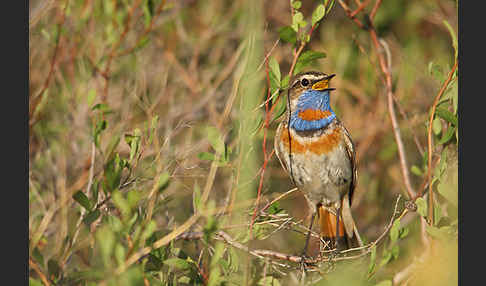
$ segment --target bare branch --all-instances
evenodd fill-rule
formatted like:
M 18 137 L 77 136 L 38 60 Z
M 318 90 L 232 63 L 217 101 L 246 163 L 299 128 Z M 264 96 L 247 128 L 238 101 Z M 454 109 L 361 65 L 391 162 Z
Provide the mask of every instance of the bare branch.
M 432 145 L 432 125 L 435 113 L 436 108 L 441 97 L 445 91 L 452 79 L 454 73 L 457 67 L 457 60 L 448 75 L 448 77 L 442 86 L 439 92 L 435 98 L 430 115 L 429 121 L 428 132 L 428 168 L 427 175 L 429 187 L 429 208 L 428 206 L 429 214 L 428 214 L 430 221 L 432 225 L 434 221 L 433 214 L 433 194 L 431 181 L 432 167 L 432 152 L 433 154 Z

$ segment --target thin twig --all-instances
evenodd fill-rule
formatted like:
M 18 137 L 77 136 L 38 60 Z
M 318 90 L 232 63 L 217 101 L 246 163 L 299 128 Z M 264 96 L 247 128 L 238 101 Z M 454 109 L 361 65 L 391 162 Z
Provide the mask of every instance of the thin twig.
M 266 145 L 267 141 L 267 132 L 271 115 L 271 112 L 269 112 L 269 102 L 267 99 L 265 106 L 265 114 L 264 133 L 262 143 L 263 154 L 264 160 L 260 176 L 259 186 L 257 192 L 257 197 L 255 201 L 255 206 L 250 225 L 249 232 L 250 239 L 252 239 L 253 230 L 253 226 L 257 215 L 259 202 L 261 197 L 261 193 L 263 186 L 263 181 L 266 168 L 270 156 L 267 155 Z M 269 64 L 266 60 L 266 64 L 267 86 L 268 84 L 267 93 L 267 98 L 270 98 L 271 94 L 270 83 Z
M 282 194 L 281 194 L 276 198 L 263 207 L 260 211 L 263 212 L 274 203 L 279 200 L 298 190 L 298 188 L 294 188 L 290 190 Z
M 160 239 L 154 242 L 151 246 L 145 247 L 139 250 L 127 258 L 125 262 L 115 269 L 115 275 L 119 275 L 125 271 L 129 266 L 136 262 L 144 256 L 150 253 L 153 249 L 157 249 L 161 247 L 166 245 L 181 234 L 189 229 L 202 215 L 200 212 L 194 214 L 180 226 L 175 229 L 171 232 Z M 204 206 L 209 196 L 214 181 L 220 155 L 218 152 L 216 152 L 215 159 L 212 164 L 204 190 L 201 196 L 201 205 Z
M 356 18 L 356 14 L 354 17 L 352 16 L 351 16 L 353 12 L 352 13 L 351 9 L 347 6 L 348 5 L 341 0 L 338 0 L 338 1 L 342 7 L 349 18 L 354 21 L 359 28 L 364 28 L 364 26 L 361 21 Z
M 29 266 L 34 269 L 34 270 L 38 275 L 45 286 L 50 286 L 50 284 L 47 278 L 42 272 L 39 267 L 32 259 L 33 258 L 29 258 Z
M 365 8 L 366 8 L 366 7 L 370 1 L 371 0 L 365 0 L 364 2 L 360 3 L 357 9 L 350 14 L 350 17 L 354 18 L 355 16 Z
M 377 12 L 379 7 L 380 7 L 382 0 L 376 0 L 375 4 L 371 12 L 369 18 L 370 16 L 370 20 L 373 20 Z
M 139 6 L 142 1 L 141 0 L 137 0 L 132 6 L 127 14 L 125 23 L 124 28 L 117 42 L 114 43 L 108 55 L 108 58 L 104 72 L 108 77 L 108 79 L 105 79 L 105 85 L 102 96 L 102 101 L 105 102 L 108 94 L 109 84 L 110 80 L 109 79 L 111 64 L 116 54 L 116 52 L 119 47 L 126 36 L 129 30 L 131 21 L 135 10 Z
M 69 245 L 66 246 L 66 251 L 60 263 L 61 268 L 63 267 L 67 260 L 70 255 L 69 253 L 76 241 L 79 234 L 79 232 L 81 228 L 81 224 L 84 218 L 85 218 L 86 210 L 87 209 L 83 208 L 82 207 L 80 216 L 76 225 L 76 230 Z M 96 151 L 96 147 L 94 141 L 92 144 L 91 161 L 91 163 L 89 173 L 89 178 L 87 187 L 85 192 L 87 197 L 89 198 L 94 175 L 94 166 Z
M 433 213 L 433 195 L 431 179 L 432 159 L 432 125 L 435 113 L 436 108 L 441 97 L 445 91 L 452 79 L 454 73 L 457 67 L 457 60 L 449 73 L 448 77 L 442 86 L 439 92 L 435 98 L 433 103 L 431 112 L 429 120 L 428 133 L 428 170 L 427 175 L 429 187 L 429 193 L 428 200 L 429 198 L 428 213 L 429 219 L 432 226 L 434 222 Z
M 136 41 L 136 44 L 132 47 L 122 51 L 116 54 L 116 58 L 117 57 L 129 54 L 133 52 L 139 45 L 145 38 L 153 29 L 153 25 L 155 20 L 160 14 L 165 6 L 166 0 L 162 0 L 161 4 L 158 7 L 156 11 L 152 17 L 148 27 L 145 28 L 144 32 L 140 35 Z
M 49 70 L 46 80 L 45 80 L 42 88 L 36 97 L 32 99 L 32 104 L 30 105 L 29 116 L 30 120 L 29 121 L 29 126 L 30 128 L 38 121 L 34 117 L 37 108 L 39 104 L 42 100 L 45 95 L 45 93 L 48 88 L 53 76 L 56 62 L 59 51 L 61 36 L 62 35 L 61 30 L 65 22 L 66 15 L 66 11 L 69 4 L 69 0 L 67 0 L 63 12 L 61 16 L 61 21 L 58 25 L 57 32 L 56 43 Z
M 386 92 L 388 103 L 388 107 L 390 119 L 392 123 L 393 130 L 398 149 L 399 156 L 401 169 L 404 182 L 406 189 L 410 199 L 415 198 L 416 194 L 411 184 L 408 165 L 406 159 L 405 149 L 403 143 L 399 126 L 395 111 L 394 104 L 394 98 L 392 90 L 392 81 L 391 70 L 388 69 L 385 59 L 380 51 L 380 45 L 378 41 L 375 29 L 373 26 L 370 30 L 370 35 L 375 48 L 376 53 L 378 57 L 381 69 L 385 77 L 386 81 Z
M 344 254 L 365 249 L 360 254 L 349 256 L 340 256 L 336 257 L 326 256 L 322 256 L 318 258 L 304 258 L 304 262 L 308 264 L 316 264 L 322 262 L 334 261 L 351 260 L 362 257 L 370 253 L 374 247 L 378 245 L 386 236 L 393 225 L 401 196 L 400 194 L 397 198 L 390 220 L 383 233 L 374 241 L 365 246 L 353 248 L 341 252 L 338 254 Z M 219 231 L 215 233 L 215 238 L 224 240 L 224 242 L 236 248 L 246 252 L 258 258 L 263 259 L 269 258 L 273 259 L 286 261 L 296 263 L 302 263 L 302 257 L 297 255 L 293 255 L 265 249 L 251 249 L 244 245 L 234 240 L 230 235 L 223 231 Z M 204 236 L 204 232 L 185 232 L 174 238 L 178 240 L 182 239 L 187 240 L 191 240 L 200 239 Z M 404 209 L 399 217 L 400 218 L 404 216 L 404 214 L 408 212 L 408 209 Z M 335 252 L 335 250 L 328 251 L 324 251 L 323 253 L 328 253 Z
M 375 52 L 378 58 L 380 68 L 385 78 L 385 84 L 388 108 L 388 112 L 392 125 L 393 131 L 398 149 L 401 170 L 406 190 L 410 199 L 416 198 L 416 193 L 411 184 L 409 171 L 404 147 L 399 126 L 394 107 L 394 97 L 392 89 L 392 77 L 389 65 L 382 52 L 383 48 L 383 45 L 379 43 L 385 41 L 382 39 L 378 40 L 377 34 L 372 22 L 372 18 L 370 16 L 367 27 L 370 34 L 370 37 L 372 41 Z M 352 13 L 351 9 L 341 0 L 339 0 L 340 5 L 342 6 L 349 18 L 355 22 L 360 28 L 364 27 L 362 23 L 358 21 L 355 17 L 351 17 Z M 374 16 L 382 1 L 378 0 L 376 1 L 372 11 Z

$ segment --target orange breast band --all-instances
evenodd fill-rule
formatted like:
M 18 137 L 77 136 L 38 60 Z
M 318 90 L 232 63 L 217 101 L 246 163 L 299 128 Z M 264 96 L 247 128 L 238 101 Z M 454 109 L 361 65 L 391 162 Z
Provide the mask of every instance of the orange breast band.
M 280 139 L 283 143 L 286 149 L 289 150 L 291 147 L 291 152 L 296 154 L 303 153 L 307 151 L 319 155 L 328 153 L 338 146 L 342 135 L 341 130 L 337 128 L 333 130 L 333 132 L 327 134 L 323 134 L 318 140 L 310 142 L 301 143 L 297 140 L 291 136 L 291 144 L 289 144 L 289 135 L 288 130 L 286 127 L 281 134 Z
M 304 120 L 310 121 L 314 120 L 318 120 L 329 117 L 332 113 L 329 111 L 325 111 L 317 109 L 305 109 L 304 111 L 300 111 L 298 114 L 298 117 Z

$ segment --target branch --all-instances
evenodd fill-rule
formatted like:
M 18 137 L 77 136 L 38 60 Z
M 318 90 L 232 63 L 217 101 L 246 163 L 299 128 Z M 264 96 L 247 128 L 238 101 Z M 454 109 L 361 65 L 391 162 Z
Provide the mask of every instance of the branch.
M 128 49 L 122 51 L 116 54 L 116 57 L 123 56 L 129 54 L 134 51 L 137 46 L 145 39 L 146 35 L 147 35 L 153 30 L 153 26 L 155 19 L 159 16 L 163 9 L 166 3 L 166 0 L 162 0 L 161 4 L 158 7 L 155 13 L 151 18 L 151 20 L 149 26 L 145 28 L 144 32 L 140 35 L 136 41 L 136 44 L 132 47 Z
M 64 25 L 66 16 L 66 11 L 69 4 L 69 0 L 65 4 L 64 10 L 62 14 L 61 23 L 58 24 L 56 43 L 48 74 L 46 79 L 41 90 L 36 97 L 32 99 L 32 104 L 30 105 L 29 116 L 30 120 L 29 121 L 29 127 L 31 128 L 38 121 L 34 117 L 37 108 L 39 104 L 42 100 L 45 95 L 45 91 L 47 90 L 54 74 L 54 70 L 56 61 L 58 54 L 60 43 L 62 26 Z
M 429 198 L 428 196 L 429 202 L 428 209 L 429 213 L 428 215 L 430 219 L 430 223 L 433 224 L 434 220 L 433 215 L 433 196 L 431 180 L 432 158 L 432 126 L 433 120 L 435 113 L 436 108 L 441 97 L 445 91 L 452 79 L 454 73 L 457 67 L 457 60 L 448 75 L 448 77 L 442 86 L 439 92 L 435 98 L 433 104 L 429 120 L 428 133 L 428 170 L 427 174 L 429 189 Z
M 379 61 L 379 66 L 385 78 L 385 83 L 388 109 L 390 118 L 392 125 L 396 143 L 398 148 L 400 163 L 403 179 L 409 198 L 412 199 L 416 197 L 416 193 L 411 184 L 409 171 L 407 163 L 405 150 L 401 136 L 399 126 L 394 107 L 394 98 L 392 88 L 392 79 L 391 70 L 382 52 L 383 50 L 383 46 L 379 41 L 374 27 L 372 21 L 372 16 L 374 16 L 382 1 L 377 0 L 373 8 L 371 16 L 368 19 L 367 28 L 370 34 L 374 49 Z M 341 0 L 339 0 L 340 5 L 342 6 L 349 18 L 355 22 L 360 28 L 364 28 L 363 24 L 355 18 L 351 16 L 353 13 L 347 5 Z
M 315 264 L 323 262 L 350 260 L 356 259 L 364 256 L 370 253 L 374 247 L 380 243 L 386 236 L 393 225 L 397 211 L 399 201 L 401 197 L 400 194 L 396 201 L 392 215 L 389 222 L 384 231 L 376 240 L 366 246 L 353 248 L 338 252 L 343 256 L 337 256 L 332 255 L 328 256 L 321 256 L 317 258 L 303 258 L 299 255 L 293 255 L 276 251 L 264 249 L 251 249 L 244 245 L 234 240 L 230 235 L 223 231 L 219 231 L 215 233 L 214 238 L 223 241 L 227 244 L 250 254 L 258 258 L 263 259 L 267 258 L 286 261 L 299 264 L 303 262 L 307 264 Z M 202 239 L 204 232 L 186 232 L 176 237 L 176 240 L 195 240 Z M 359 254 L 350 256 L 345 256 L 345 254 L 357 251 L 361 251 L 364 249 L 366 250 Z M 404 216 L 408 211 L 408 209 L 404 209 L 401 214 L 400 218 Z M 331 250 L 323 251 L 323 253 L 331 253 L 335 252 L 335 249 Z M 290 266 L 286 265 L 284 266 L 288 267 Z
M 109 77 L 105 79 L 105 86 L 103 91 L 102 100 L 104 102 L 105 102 L 107 97 L 109 85 L 109 79 L 110 69 L 112 61 L 115 56 L 117 50 L 121 44 L 121 43 L 128 33 L 132 17 L 136 9 L 141 2 L 141 0 L 137 0 L 132 6 L 126 17 L 126 19 L 124 29 L 121 34 L 120 37 L 116 43 L 114 43 L 108 56 L 107 64 L 103 73 Z
M 38 275 L 41 280 L 45 286 L 50 286 L 50 284 L 47 278 L 42 272 L 37 264 L 30 258 L 29 259 L 29 265 Z

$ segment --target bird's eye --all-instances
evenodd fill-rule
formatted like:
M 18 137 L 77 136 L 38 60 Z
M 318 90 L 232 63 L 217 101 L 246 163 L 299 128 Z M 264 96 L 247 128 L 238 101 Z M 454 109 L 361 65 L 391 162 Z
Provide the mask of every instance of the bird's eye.
M 305 87 L 309 85 L 309 80 L 305 78 L 301 80 L 301 84 L 304 88 Z

